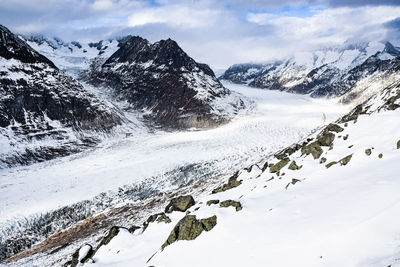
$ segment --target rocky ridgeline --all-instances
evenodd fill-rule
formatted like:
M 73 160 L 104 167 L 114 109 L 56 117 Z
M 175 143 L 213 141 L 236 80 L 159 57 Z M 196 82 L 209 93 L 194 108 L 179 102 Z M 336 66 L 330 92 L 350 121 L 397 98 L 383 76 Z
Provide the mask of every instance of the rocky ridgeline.
M 225 122 L 239 110 L 245 107 L 244 101 L 236 97 L 218 81 L 213 72 L 207 65 L 198 63 L 191 58 L 180 48 L 176 42 L 170 39 L 164 40 L 151 44 L 148 40 L 135 36 L 127 39 L 114 54 L 98 67 L 93 67 L 87 81 L 93 85 L 110 88 L 117 99 L 128 102 L 131 108 L 145 112 L 145 118 L 157 125 L 170 128 L 213 127 Z
M 307 57 L 313 57 L 307 62 L 303 62 L 295 57 L 267 64 L 239 64 L 231 66 L 220 78 L 236 83 L 241 83 L 256 87 L 274 90 L 278 90 L 302 94 L 309 94 L 314 97 L 332 97 L 343 96 L 342 101 L 346 104 L 357 99 L 360 103 L 375 93 L 372 84 L 376 84 L 382 88 L 389 84 L 396 79 L 395 77 L 400 71 L 400 49 L 395 47 L 390 43 L 386 43 L 383 49 L 378 49 L 364 45 L 345 47 L 342 49 L 334 49 L 312 53 Z M 375 53 L 371 55 L 366 51 L 375 49 Z M 332 55 L 336 55 L 335 60 L 331 60 Z

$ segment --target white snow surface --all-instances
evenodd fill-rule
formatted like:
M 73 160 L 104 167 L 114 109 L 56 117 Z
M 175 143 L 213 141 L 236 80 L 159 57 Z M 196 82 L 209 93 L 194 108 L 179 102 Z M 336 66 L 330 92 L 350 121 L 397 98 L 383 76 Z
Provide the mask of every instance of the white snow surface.
M 196 205 L 189 209 L 198 219 L 217 215 L 217 225 L 208 232 L 204 232 L 193 241 L 178 241 L 161 250 L 161 246 L 165 241 L 176 224 L 185 214 L 181 212 L 173 212 L 170 217 L 173 223 L 153 223 L 142 233 L 133 234 L 122 230 L 108 245 L 101 247 L 94 257 L 94 262 L 84 266 L 171 266 L 175 267 L 184 266 L 327 266 L 400 266 L 400 217 L 399 172 L 400 150 L 395 147 L 400 138 L 400 124 L 394 122 L 399 120 L 400 110 L 390 111 L 374 112 L 370 115 L 360 115 L 356 123 L 352 121 L 347 126 L 340 124 L 344 131 L 337 134 L 332 149 L 324 147 L 323 157 L 327 157 L 327 162 L 337 161 L 348 155 L 352 155 L 351 161 L 346 165 L 337 164 L 328 168 L 310 156 L 302 156 L 299 151 L 289 157 L 303 167 L 299 170 L 289 170 L 287 165 L 280 171 L 287 173 L 280 178 L 267 169 L 264 173 L 255 165 L 250 172 L 242 170 L 238 179 L 244 180 L 240 186 L 218 194 L 206 195 L 196 199 Z M 225 200 L 230 199 L 242 202 L 243 210 L 236 212 L 234 208 L 221 208 L 217 205 L 206 206 L 205 202 L 211 199 Z M 379 105 L 380 96 L 369 101 Z M 369 157 L 364 151 L 368 148 L 372 148 L 372 153 Z M 294 178 L 300 180 L 295 184 L 290 184 Z M 275 164 L 278 159 L 268 159 Z M 346 140 L 338 137 L 348 135 Z
M 74 76 L 80 71 L 89 69 L 89 66 L 94 59 L 99 58 L 108 59 L 118 48 L 118 40 L 102 40 L 101 43 L 100 49 L 88 43 L 79 43 L 80 47 L 72 43 L 64 42 L 56 38 L 43 38 L 42 43 L 28 40 L 26 42 L 34 49 L 48 58 L 59 68 Z
M 140 184 L 157 175 L 157 183 L 164 187 L 156 189 L 163 191 L 175 188 L 174 182 L 168 180 L 166 173 L 177 168 L 194 164 L 205 166 L 209 163 L 215 175 L 231 173 L 233 170 L 242 168 L 254 162 L 265 158 L 268 154 L 293 143 L 306 136 L 315 128 L 327 123 L 345 113 L 349 108 L 338 104 L 331 100 L 314 99 L 304 96 L 273 91 L 269 91 L 229 84 L 224 84 L 230 89 L 243 94 L 256 102 L 255 107 L 246 114 L 241 114 L 231 122 L 218 128 L 204 131 L 165 132 L 159 131 L 151 134 L 143 131 L 135 132 L 124 139 L 113 139 L 103 143 L 99 149 L 67 157 L 25 167 L 18 167 L 0 170 L 0 229 L 14 220 L 54 209 L 86 199 L 90 199 L 100 193 L 110 190 L 117 191 L 119 186 Z

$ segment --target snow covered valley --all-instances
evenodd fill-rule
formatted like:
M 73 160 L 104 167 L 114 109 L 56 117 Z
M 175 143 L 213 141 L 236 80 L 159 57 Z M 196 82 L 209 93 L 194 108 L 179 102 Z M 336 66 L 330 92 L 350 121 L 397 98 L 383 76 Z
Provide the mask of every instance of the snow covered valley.
M 220 176 L 226 177 L 236 171 L 265 159 L 269 154 L 294 143 L 307 136 L 316 128 L 336 119 L 348 111 L 349 107 L 336 104 L 335 100 L 314 99 L 307 96 L 251 88 L 227 83 L 225 86 L 246 96 L 254 101 L 254 107 L 246 113 L 241 115 L 231 122 L 218 128 L 203 131 L 163 132 L 148 133 L 141 130 L 125 139 L 112 140 L 104 143 L 96 150 L 29 166 L 0 170 L 0 222 L 3 238 L 9 234 L 10 228 L 25 231 L 27 222 L 40 220 L 43 215 L 50 211 L 85 200 L 92 200 L 81 216 L 85 217 L 128 202 L 134 202 L 156 194 L 181 187 L 197 181 Z M 70 225 L 64 222 L 52 227 L 53 231 L 60 230 Z

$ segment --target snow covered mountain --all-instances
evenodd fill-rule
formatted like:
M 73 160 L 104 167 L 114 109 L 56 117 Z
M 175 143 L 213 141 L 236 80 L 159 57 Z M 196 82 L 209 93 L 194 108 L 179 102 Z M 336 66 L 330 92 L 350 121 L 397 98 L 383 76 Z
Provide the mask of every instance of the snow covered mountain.
M 109 132 L 122 123 L 123 119 L 117 109 L 99 99 L 94 95 L 90 93 L 77 81 L 62 72 L 48 59 L 31 48 L 28 44 L 1 25 L 0 28 L 0 168 L 16 164 L 28 164 L 34 161 L 40 161 L 70 154 L 79 151 L 84 147 L 94 145 L 100 138 L 99 134 L 89 134 L 93 132 Z
M 50 38 L 39 35 L 31 35 L 22 37 L 32 48 L 48 58 L 60 69 L 72 75 L 76 76 L 82 71 L 88 70 L 93 61 L 104 61 L 113 54 L 124 39 L 118 39 L 104 40 L 94 43 L 83 43 L 75 41 L 69 42 L 65 42 L 56 37 Z
M 159 208 L 157 213 L 145 219 L 142 226 L 135 224 L 128 228 L 115 226 L 98 242 L 84 245 L 66 260 L 67 266 L 257 266 L 398 266 L 400 228 L 398 227 L 400 207 L 398 192 L 400 184 L 397 165 L 400 159 L 400 125 L 395 123 L 400 115 L 400 82 L 396 81 L 340 119 L 318 131 L 302 141 L 278 152 L 236 173 L 218 186 L 210 188 L 210 184 L 193 188 L 195 199 L 185 191 L 171 199 L 165 210 Z
M 400 61 L 400 50 L 388 42 L 385 44 L 373 42 L 364 44 L 352 45 L 346 44 L 344 47 L 321 50 L 321 51 L 298 53 L 294 56 L 285 60 L 263 65 L 261 64 L 243 64 L 233 65 L 219 78 L 229 80 L 236 83 L 244 83 L 255 87 L 292 92 L 303 94 L 309 94 L 314 97 L 320 97 L 324 96 L 329 97 L 341 96 L 347 93 L 342 100 L 347 103 L 356 100 L 361 102 L 369 97 L 377 91 L 372 89 L 377 87 L 382 88 L 388 85 L 399 77 Z
M 97 87 L 103 87 L 110 88 L 119 101 L 127 101 L 133 109 L 145 112 L 145 118 L 161 126 L 173 128 L 197 128 L 212 127 L 225 122 L 230 119 L 246 106 L 244 101 L 237 95 L 231 92 L 222 85 L 208 66 L 196 62 L 181 49 L 176 42 L 170 39 L 160 41 L 152 44 L 147 40 L 140 37 L 129 37 L 117 51 L 100 66 L 92 68 L 87 81 Z

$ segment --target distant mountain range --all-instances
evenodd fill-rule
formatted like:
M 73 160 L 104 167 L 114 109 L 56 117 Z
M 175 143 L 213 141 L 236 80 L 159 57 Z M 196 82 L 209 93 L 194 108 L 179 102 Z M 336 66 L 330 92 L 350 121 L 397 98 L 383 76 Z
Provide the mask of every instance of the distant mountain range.
M 220 78 L 231 82 L 247 84 L 254 87 L 291 92 L 302 94 L 309 94 L 314 97 L 333 97 L 342 96 L 343 102 L 347 103 L 355 100 L 361 102 L 372 95 L 376 91 L 376 87 L 384 87 L 398 78 L 400 74 L 400 49 L 388 42 L 384 44 L 377 42 L 373 42 L 354 45 L 346 44 L 342 47 L 328 49 L 312 52 L 299 53 L 287 59 L 266 64 L 239 64 L 231 66 Z

